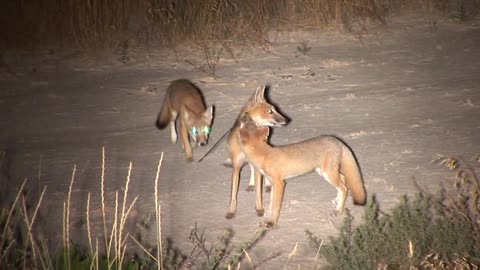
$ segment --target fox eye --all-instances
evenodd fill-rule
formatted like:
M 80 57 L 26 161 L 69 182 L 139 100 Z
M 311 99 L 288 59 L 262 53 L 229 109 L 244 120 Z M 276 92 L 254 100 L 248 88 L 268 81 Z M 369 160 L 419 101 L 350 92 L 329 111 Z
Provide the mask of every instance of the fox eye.
M 273 112 L 273 110 L 272 109 L 268 109 L 267 112 L 268 114 L 272 114 Z
M 198 129 L 197 127 L 193 127 L 191 130 L 192 134 L 194 135 L 198 135 L 199 130 Z
M 207 135 L 211 132 L 211 128 L 207 126 L 206 125 L 203 129 L 203 133 L 206 135 Z

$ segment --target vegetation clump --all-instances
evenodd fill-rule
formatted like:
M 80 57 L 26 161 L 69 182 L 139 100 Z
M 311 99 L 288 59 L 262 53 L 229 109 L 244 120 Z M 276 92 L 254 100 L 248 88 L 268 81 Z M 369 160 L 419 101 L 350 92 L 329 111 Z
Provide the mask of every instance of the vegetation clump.
M 391 210 L 391 214 L 382 214 L 374 197 L 370 201 L 365 210 L 363 223 L 355 228 L 352 224 L 353 217 L 348 213 L 338 237 L 332 237 L 330 242 L 322 247 L 320 252 L 328 262 L 336 269 L 477 269 L 480 264 L 480 183 L 474 168 L 458 159 L 446 157 L 440 157 L 436 161 L 454 171 L 455 175 L 453 189 L 443 189 L 437 194 L 428 194 L 421 190 L 412 198 L 404 196 L 399 204 Z M 316 249 L 320 248 L 320 241 L 307 230 L 307 235 Z M 479 164 L 478 155 L 475 160 Z

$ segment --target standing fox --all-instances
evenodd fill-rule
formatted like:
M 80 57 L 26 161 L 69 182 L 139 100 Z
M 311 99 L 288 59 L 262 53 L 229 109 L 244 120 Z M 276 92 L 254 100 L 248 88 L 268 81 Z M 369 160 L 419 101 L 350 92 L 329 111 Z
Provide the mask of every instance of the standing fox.
M 239 178 L 241 169 L 247 160 L 244 152 L 240 144 L 239 137 L 240 124 L 239 120 L 241 115 L 248 113 L 256 125 L 266 127 L 268 130 L 268 126 L 276 127 L 285 125 L 287 121 L 285 117 L 276 111 L 275 107 L 266 101 L 265 96 L 265 86 L 261 87 L 258 87 L 252 96 L 248 100 L 242 109 L 240 114 L 230 132 L 227 144 L 228 145 L 229 157 L 225 165 L 233 167 L 232 176 L 231 199 L 229 209 L 225 217 L 228 219 L 234 218 L 237 206 L 237 196 L 239 185 Z M 264 212 L 263 205 L 261 174 L 250 164 L 251 174 L 249 186 L 249 189 L 254 186 L 256 187 L 256 214 L 259 216 L 263 216 Z
M 249 162 L 273 183 L 270 204 L 271 220 L 266 223 L 270 226 L 275 225 L 278 221 L 281 205 L 283 199 L 285 184 L 284 180 L 308 173 L 314 170 L 322 176 L 333 186 L 337 189 L 337 195 L 335 201 L 337 214 L 342 214 L 348 191 L 350 189 L 355 204 L 363 206 L 366 202 L 366 193 L 359 167 L 350 149 L 340 140 L 332 136 L 320 136 L 292 144 L 274 147 L 268 144 L 269 128 L 256 125 L 249 114 L 241 116 L 238 136 L 243 150 Z
M 161 109 L 158 115 L 157 126 L 160 130 L 170 124 L 171 131 L 171 142 L 175 144 L 177 142 L 176 121 L 179 118 L 180 135 L 182 140 L 182 146 L 184 150 L 186 159 L 189 163 L 193 161 L 192 146 L 196 147 L 197 145 L 204 146 L 208 143 L 208 138 L 210 133 L 213 116 L 213 105 L 206 108 L 201 91 L 195 85 L 189 81 L 184 79 L 180 79 L 171 82 L 166 92 Z M 193 141 L 191 146 L 189 135 Z

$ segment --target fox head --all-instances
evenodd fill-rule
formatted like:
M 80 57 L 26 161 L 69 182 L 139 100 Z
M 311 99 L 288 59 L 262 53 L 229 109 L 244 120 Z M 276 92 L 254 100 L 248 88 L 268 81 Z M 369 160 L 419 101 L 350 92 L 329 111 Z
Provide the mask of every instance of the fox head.
M 239 136 L 242 144 L 245 144 L 257 142 L 267 142 L 270 130 L 268 126 L 257 126 L 257 125 L 248 113 L 244 113 L 239 120 L 240 124 Z
M 248 113 L 251 119 L 255 122 L 257 126 L 268 126 L 277 127 L 285 125 L 287 123 L 287 119 L 281 114 L 277 111 L 273 105 L 267 102 L 265 98 L 265 86 L 261 87 L 258 87 L 254 93 L 249 99 L 243 111 L 244 113 Z
M 209 106 L 203 113 L 196 113 L 186 106 L 185 107 L 185 115 L 186 127 L 190 136 L 197 145 L 203 146 L 207 145 L 208 141 L 209 134 L 211 133 L 211 127 L 213 116 L 213 106 Z

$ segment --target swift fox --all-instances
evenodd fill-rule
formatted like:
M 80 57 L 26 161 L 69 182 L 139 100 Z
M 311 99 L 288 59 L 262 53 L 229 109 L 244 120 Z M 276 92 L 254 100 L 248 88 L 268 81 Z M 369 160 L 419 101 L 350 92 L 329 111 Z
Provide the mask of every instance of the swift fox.
M 237 196 L 239 185 L 240 170 L 247 161 L 246 156 L 241 147 L 239 140 L 239 117 L 247 112 L 251 116 L 252 120 L 256 125 L 268 127 L 269 126 L 276 127 L 285 125 L 287 123 L 287 119 L 282 115 L 278 113 L 273 105 L 267 102 L 264 96 L 265 90 L 265 86 L 261 87 L 258 87 L 251 97 L 248 100 L 242 109 L 240 114 L 230 132 L 227 143 L 229 153 L 229 157 L 224 165 L 233 167 L 232 176 L 231 199 L 229 209 L 225 217 L 228 219 L 234 218 L 237 206 Z M 250 163 L 251 174 L 249 188 L 256 186 L 256 212 L 258 216 L 263 216 L 264 212 L 262 199 L 263 200 L 261 176 L 260 172 L 254 168 Z
M 186 159 L 189 162 L 193 161 L 192 148 L 198 145 L 205 146 L 208 142 L 208 138 L 210 133 L 213 116 L 213 105 L 206 108 L 202 94 L 198 88 L 194 84 L 189 81 L 184 79 L 180 79 L 171 82 L 166 92 L 161 109 L 158 115 L 157 122 L 157 128 L 162 129 L 170 124 L 171 131 L 171 142 L 175 144 L 177 141 L 176 120 L 179 119 L 180 134 L 182 141 L 182 146 L 184 150 Z M 191 145 L 189 137 L 193 140 Z
M 277 223 L 283 198 L 285 185 L 284 180 L 308 173 L 314 170 L 333 186 L 337 189 L 337 195 L 335 201 L 337 214 L 342 213 L 348 192 L 350 189 L 355 204 L 363 206 L 366 202 L 366 193 L 359 167 L 351 150 L 341 141 L 335 137 L 323 135 L 292 144 L 274 147 L 268 144 L 267 139 L 269 135 L 268 127 L 257 126 L 249 115 L 245 114 L 240 120 L 240 125 L 238 134 L 241 146 L 249 162 L 267 178 L 272 182 L 272 188 L 270 204 L 271 218 L 267 224 L 271 226 Z

